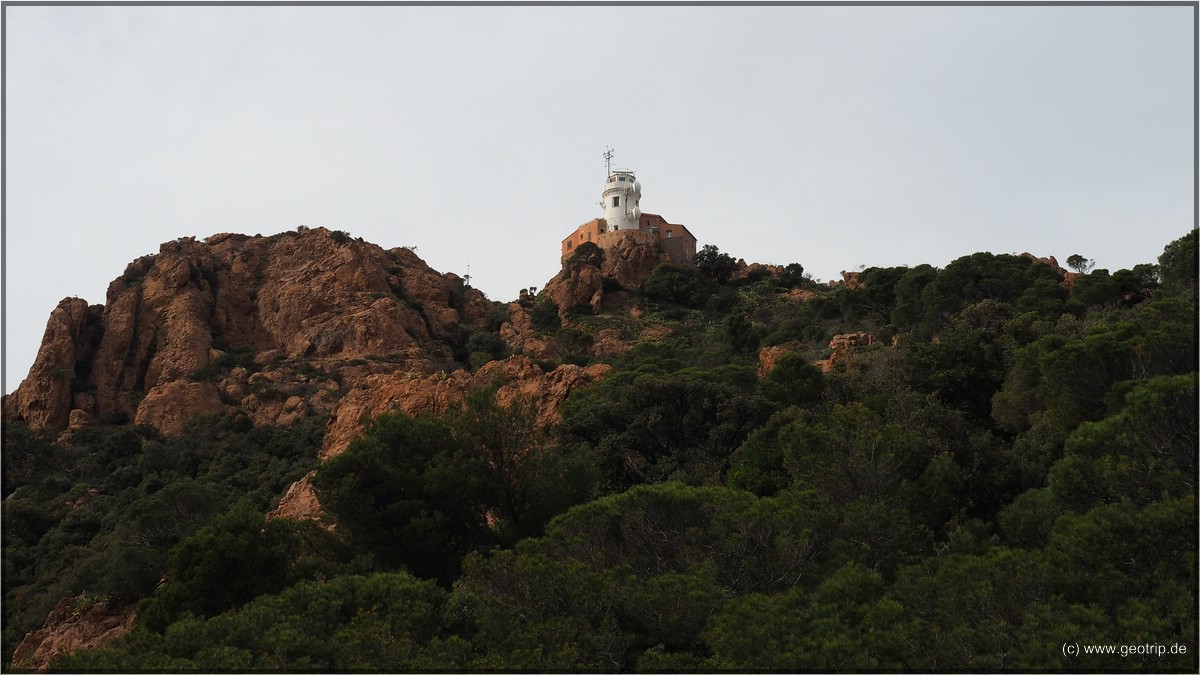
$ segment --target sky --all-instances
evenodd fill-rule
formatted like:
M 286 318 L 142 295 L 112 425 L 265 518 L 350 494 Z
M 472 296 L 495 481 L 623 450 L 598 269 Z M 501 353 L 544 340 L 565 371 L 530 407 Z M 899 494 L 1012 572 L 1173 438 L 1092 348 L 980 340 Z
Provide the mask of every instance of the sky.
M 304 226 L 340 229 L 384 247 L 411 246 L 437 271 L 465 274 L 492 300 L 510 301 L 525 287 L 541 286 L 559 270 L 559 242 L 577 226 L 599 215 L 606 146 L 615 149 L 614 167 L 635 170 L 643 187 L 642 209 L 688 227 L 698 240 L 748 262 L 799 263 L 818 280 L 863 267 L 946 263 L 974 252 L 1084 255 L 1110 271 L 1156 260 L 1164 246 L 1196 226 L 1196 95 L 1194 6 L 601 7 L 5 6 L 4 393 L 14 390 L 32 364 L 51 310 L 66 296 L 102 305 L 107 286 L 133 260 L 178 237 L 233 232 L 268 235 Z

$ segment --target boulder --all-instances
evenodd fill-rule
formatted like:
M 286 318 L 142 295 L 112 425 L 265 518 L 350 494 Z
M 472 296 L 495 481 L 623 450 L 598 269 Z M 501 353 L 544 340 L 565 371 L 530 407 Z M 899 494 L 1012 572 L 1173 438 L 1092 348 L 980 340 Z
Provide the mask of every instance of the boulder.
M 830 372 L 837 362 L 845 360 L 855 348 L 872 344 L 878 341 L 873 336 L 865 332 L 835 335 L 829 343 L 829 347 L 832 351 L 828 358 L 813 362 L 824 372 Z
M 779 359 L 789 352 L 780 346 L 770 346 L 760 349 L 758 357 L 758 362 L 757 377 L 761 380 L 774 369 Z
M 193 382 L 182 380 L 176 380 L 164 383 L 151 389 L 137 407 L 134 423 L 153 426 L 164 435 L 178 434 L 190 419 L 197 416 L 218 414 L 225 411 L 225 406 L 221 401 L 216 384 L 209 382 Z

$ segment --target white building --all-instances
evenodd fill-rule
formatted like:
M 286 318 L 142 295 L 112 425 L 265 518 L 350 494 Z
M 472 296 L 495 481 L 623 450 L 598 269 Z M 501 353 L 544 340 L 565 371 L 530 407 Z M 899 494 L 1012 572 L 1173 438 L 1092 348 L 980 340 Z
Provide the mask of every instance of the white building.
M 620 230 L 636 230 L 640 228 L 641 209 L 639 205 L 641 193 L 641 187 L 633 172 L 621 170 L 611 172 L 608 176 L 603 190 L 604 218 L 607 224 L 607 231 L 612 232 Z

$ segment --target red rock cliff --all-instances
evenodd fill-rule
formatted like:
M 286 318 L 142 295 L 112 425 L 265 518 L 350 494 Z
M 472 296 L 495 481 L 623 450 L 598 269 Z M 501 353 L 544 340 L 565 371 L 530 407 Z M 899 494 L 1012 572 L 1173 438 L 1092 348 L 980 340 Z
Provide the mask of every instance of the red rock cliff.
M 13 668 L 27 670 L 44 671 L 55 656 L 81 649 L 95 649 L 107 646 L 131 631 L 135 617 L 135 606 L 115 604 L 108 601 L 91 602 L 85 594 L 74 598 L 66 598 L 60 601 L 49 614 L 43 628 L 29 633 L 15 649 L 11 664 Z
M 39 354 L 26 380 L 4 402 L 4 419 L 23 421 L 35 428 L 58 429 L 93 417 L 134 420 L 173 434 L 192 415 L 241 408 L 258 423 L 288 422 L 311 413 L 330 411 L 341 394 L 367 375 L 397 371 L 430 372 L 452 367 L 453 342 L 482 321 L 491 304 L 454 274 L 438 274 L 407 248 L 387 249 L 317 227 L 268 237 L 220 233 L 200 242 L 188 237 L 163 244 L 158 254 L 138 258 L 109 286 L 105 305 L 88 307 L 83 300 L 66 299 L 52 312 Z
M 557 305 L 562 316 L 577 306 L 589 305 L 593 314 L 598 314 L 606 304 L 619 304 L 627 292 L 639 288 L 657 265 L 671 261 L 649 233 L 630 230 L 614 244 L 593 256 L 574 256 L 565 261 L 562 270 L 546 284 L 542 292 Z

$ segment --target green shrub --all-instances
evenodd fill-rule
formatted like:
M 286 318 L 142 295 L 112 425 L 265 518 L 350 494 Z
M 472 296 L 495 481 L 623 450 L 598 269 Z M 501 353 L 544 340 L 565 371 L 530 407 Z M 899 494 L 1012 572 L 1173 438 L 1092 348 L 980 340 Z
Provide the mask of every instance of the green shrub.
M 665 305 L 676 305 L 694 309 L 703 307 L 714 290 L 713 286 L 696 267 L 685 265 L 663 264 L 656 267 L 643 284 L 641 290 L 642 296 L 653 302 Z

